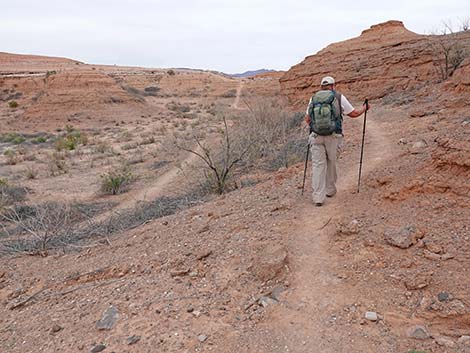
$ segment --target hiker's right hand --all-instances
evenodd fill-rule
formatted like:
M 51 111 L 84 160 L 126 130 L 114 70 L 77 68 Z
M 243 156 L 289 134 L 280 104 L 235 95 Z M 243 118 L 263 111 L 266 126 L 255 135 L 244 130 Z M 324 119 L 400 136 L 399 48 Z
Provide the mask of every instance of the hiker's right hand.
M 309 115 L 306 114 L 305 117 L 305 121 L 307 125 L 310 125 L 311 120 Z
M 371 105 L 369 102 L 366 106 L 366 104 L 363 104 L 363 112 L 370 110 L 371 106 Z

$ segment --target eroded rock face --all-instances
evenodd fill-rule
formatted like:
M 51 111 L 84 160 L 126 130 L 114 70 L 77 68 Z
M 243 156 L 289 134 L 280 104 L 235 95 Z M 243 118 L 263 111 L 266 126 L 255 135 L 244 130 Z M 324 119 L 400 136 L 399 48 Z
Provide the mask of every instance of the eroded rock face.
M 401 21 L 389 21 L 371 27 L 365 31 L 358 37 L 332 44 L 294 66 L 281 77 L 281 91 L 286 95 L 293 106 L 297 108 L 305 108 L 312 93 L 319 89 L 320 80 L 323 76 L 330 75 L 335 78 L 338 90 L 351 98 L 353 104 L 359 104 L 358 99 L 366 98 L 375 99 L 383 97 L 392 93 L 397 95 L 401 94 L 405 96 L 411 92 L 424 87 L 427 82 L 439 80 L 439 73 L 436 64 L 436 49 L 430 43 L 434 36 L 420 35 L 407 30 Z M 453 77 L 449 84 L 454 88 L 460 90 L 466 90 L 468 80 L 460 77 L 467 69 L 465 64 L 462 69 L 455 71 L 457 77 Z M 465 47 L 470 45 L 470 36 L 463 32 L 462 36 Z

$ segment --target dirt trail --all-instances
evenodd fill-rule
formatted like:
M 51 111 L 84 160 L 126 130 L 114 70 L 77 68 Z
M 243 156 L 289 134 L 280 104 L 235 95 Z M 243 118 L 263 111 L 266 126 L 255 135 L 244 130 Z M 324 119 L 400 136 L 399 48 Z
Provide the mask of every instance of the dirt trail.
M 187 157 L 181 162 L 180 166 L 177 165 L 173 166 L 167 171 L 157 178 L 155 182 L 148 187 L 142 189 L 132 193 L 127 194 L 128 197 L 122 201 L 114 208 L 95 217 L 92 221 L 96 223 L 103 221 L 109 217 L 114 213 L 127 209 L 130 209 L 134 207 L 140 202 L 145 201 L 149 202 L 155 200 L 160 196 L 167 195 L 166 190 L 179 176 L 185 168 L 192 165 L 198 157 L 194 153 L 189 153 Z
M 239 107 L 239 104 L 242 90 L 244 86 L 244 81 L 242 80 L 240 80 L 239 85 L 237 88 L 236 97 L 232 106 L 233 109 L 244 109 Z
M 284 307 L 274 311 L 272 320 L 275 324 L 276 335 L 280 339 L 277 343 L 289 348 L 290 352 L 326 353 L 331 352 L 351 352 L 351 340 L 354 340 L 354 352 L 389 352 L 373 346 L 370 340 L 352 332 L 352 337 L 344 337 L 344 332 L 335 330 L 329 323 L 334 319 L 333 313 L 340 311 L 345 307 L 353 304 L 360 294 L 360 288 L 351 288 L 338 277 L 335 257 L 329 249 L 330 242 L 327 222 L 331 226 L 342 214 L 346 199 L 356 187 L 358 170 L 357 157 L 351 156 L 346 166 L 340 165 L 340 171 L 347 170 L 346 174 L 339 177 L 337 197 L 327 200 L 323 207 L 314 207 L 310 198 L 311 187 L 307 188 L 307 192 L 298 218 L 295 222 L 296 228 L 290 229 L 288 243 L 290 258 L 290 265 L 293 275 L 292 291 L 286 300 L 294 306 L 288 309 Z M 380 123 L 372 119 L 368 119 L 363 176 L 393 156 L 392 146 Z

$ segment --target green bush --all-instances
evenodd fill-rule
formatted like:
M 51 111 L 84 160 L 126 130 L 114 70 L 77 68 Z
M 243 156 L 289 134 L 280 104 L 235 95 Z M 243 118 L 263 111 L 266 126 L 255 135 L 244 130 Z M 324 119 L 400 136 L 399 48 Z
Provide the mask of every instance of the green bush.
M 18 103 L 17 102 L 13 100 L 14 101 L 11 101 L 8 103 L 10 108 L 11 108 L 13 109 L 18 107 Z
M 88 143 L 88 137 L 84 134 L 77 130 L 75 130 L 72 126 L 68 125 L 65 127 L 66 131 L 66 135 L 59 137 L 56 141 L 56 151 L 69 150 L 75 150 L 80 144 L 85 145 Z
M 33 145 L 34 144 L 38 144 L 47 142 L 48 138 L 45 136 L 39 136 L 32 140 Z
M 129 186 L 133 180 L 133 176 L 131 172 L 124 168 L 120 170 L 115 171 L 111 171 L 105 174 L 101 175 L 101 191 L 106 194 L 115 195 L 120 194 L 128 190 Z
M 0 136 L 0 142 L 11 143 L 16 144 L 20 144 L 26 140 L 23 136 L 16 133 L 7 133 Z
M 22 136 L 18 135 L 19 136 L 14 137 L 12 141 L 11 141 L 12 143 L 18 145 L 16 144 L 20 144 L 27 140 Z

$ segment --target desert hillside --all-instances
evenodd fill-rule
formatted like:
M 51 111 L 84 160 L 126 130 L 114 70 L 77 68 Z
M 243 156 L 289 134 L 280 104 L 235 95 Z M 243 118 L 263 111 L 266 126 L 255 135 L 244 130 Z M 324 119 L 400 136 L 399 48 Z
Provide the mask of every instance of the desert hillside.
M 385 100 L 397 102 L 407 99 L 407 96 L 415 97 L 425 96 L 427 100 L 439 100 L 444 91 L 456 92 L 469 91 L 468 78 L 468 67 L 470 63 L 468 57 L 456 69 L 444 90 L 437 89 L 435 83 L 442 81 L 442 68 L 445 58 L 443 48 L 449 49 L 453 44 L 461 50 L 468 51 L 470 47 L 470 33 L 466 31 L 449 36 L 434 36 L 420 35 L 407 30 L 401 21 L 391 21 L 371 26 L 358 37 L 330 45 L 291 68 L 280 80 L 283 93 L 287 95 L 294 106 L 302 107 L 311 95 L 311 92 L 316 90 L 322 77 L 326 75 L 334 75 L 339 86 L 346 95 L 366 97 L 373 99 L 385 98 Z M 468 94 L 464 99 L 464 104 L 468 104 Z
M 410 32 L 397 20 L 367 28 L 359 37 L 330 45 L 284 73 L 267 73 L 240 79 L 207 71 L 90 65 L 67 59 L 0 53 L 0 225 L 0 352 L 83 352 L 394 353 L 470 353 L 470 108 L 470 39 L 468 31 L 444 36 L 425 36 Z M 345 142 L 340 158 L 339 192 L 321 207 L 312 205 L 310 162 L 305 193 L 301 194 L 307 133 L 302 112 L 323 74 L 336 77 L 339 89 L 358 107 L 366 96 L 373 105 L 367 116 L 361 188 L 357 189 L 363 118 L 344 120 Z M 443 67 L 442 43 L 451 47 L 452 55 L 460 55 L 454 66 Z M 217 176 L 234 163 L 223 190 L 213 188 Z

